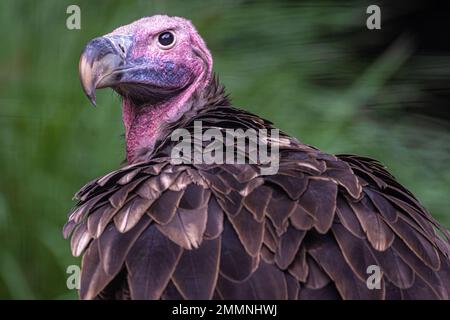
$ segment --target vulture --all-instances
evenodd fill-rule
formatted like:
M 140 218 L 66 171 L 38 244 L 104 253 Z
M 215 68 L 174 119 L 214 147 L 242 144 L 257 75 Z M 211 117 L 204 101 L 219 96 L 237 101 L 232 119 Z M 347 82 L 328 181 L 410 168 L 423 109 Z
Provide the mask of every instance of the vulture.
M 232 106 L 224 89 L 213 72 L 213 59 L 205 43 L 191 22 L 181 17 L 157 15 L 143 18 L 90 41 L 81 54 L 79 68 L 81 83 L 85 94 L 95 106 L 96 89 L 110 87 L 121 97 L 126 146 L 126 160 L 118 169 L 88 183 L 75 194 L 76 204 L 69 213 L 63 232 L 64 238 L 70 238 L 71 254 L 82 257 L 79 295 L 81 299 L 247 299 L 263 300 L 294 299 L 450 299 L 450 233 L 432 217 L 411 192 L 401 185 L 380 162 L 366 157 L 346 154 L 329 155 L 282 132 L 259 141 L 278 155 L 277 172 L 264 172 L 267 163 L 255 158 L 250 143 L 242 145 L 235 139 L 195 139 L 185 144 L 204 151 L 214 143 L 230 146 L 244 161 L 189 161 L 189 152 L 179 152 L 180 157 L 174 157 L 174 148 L 180 145 L 180 139 L 174 139 L 173 133 L 179 131 L 194 135 L 201 123 L 201 133 L 211 130 L 223 134 L 236 131 L 276 132 L 272 123 L 248 112 Z

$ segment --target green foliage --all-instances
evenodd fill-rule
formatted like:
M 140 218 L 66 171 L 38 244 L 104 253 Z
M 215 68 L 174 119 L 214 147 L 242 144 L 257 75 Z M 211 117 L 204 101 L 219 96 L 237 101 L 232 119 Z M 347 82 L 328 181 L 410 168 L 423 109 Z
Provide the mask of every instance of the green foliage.
M 76 298 L 76 293 L 66 288 L 66 269 L 68 265 L 81 263 L 69 252 L 69 243 L 62 238 L 61 232 L 74 192 L 86 182 L 117 167 L 124 156 L 119 98 L 109 90 L 98 93 L 98 108 L 92 108 L 82 93 L 77 72 L 79 54 L 87 41 L 143 16 L 158 13 L 186 16 L 192 20 L 206 40 L 215 58 L 215 69 L 230 93 L 234 104 L 272 120 L 282 129 L 303 141 L 332 153 L 357 153 L 381 160 L 401 182 L 410 189 L 441 222 L 450 227 L 449 207 L 450 161 L 448 124 L 408 114 L 402 107 L 404 102 L 416 99 L 420 91 L 420 80 L 445 71 L 429 69 L 430 58 L 412 56 L 413 40 L 404 37 L 396 40 L 378 57 L 364 58 L 354 53 L 354 37 L 348 39 L 345 32 L 358 32 L 364 38 L 370 37 L 372 32 L 365 29 L 365 6 L 359 4 L 344 6 L 307 3 L 301 5 L 279 2 L 219 1 L 78 1 L 82 15 L 82 30 L 66 30 L 66 8 L 75 1 L 21 1 L 5 0 L 0 2 L 0 25 L 2 44 L 0 57 L 0 298 Z M 443 58 L 441 65 L 449 71 L 450 62 Z

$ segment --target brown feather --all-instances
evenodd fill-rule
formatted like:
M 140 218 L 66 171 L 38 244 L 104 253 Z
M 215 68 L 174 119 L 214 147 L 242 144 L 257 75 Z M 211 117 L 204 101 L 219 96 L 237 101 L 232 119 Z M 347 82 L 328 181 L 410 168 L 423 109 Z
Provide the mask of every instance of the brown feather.
M 124 233 L 134 227 L 139 221 L 145 213 L 150 206 L 151 202 L 147 199 L 136 196 L 128 201 L 117 213 L 114 217 L 113 220 L 116 227 L 119 232 Z
M 144 216 L 133 228 L 124 234 L 117 230 L 114 224 L 109 224 L 97 241 L 101 265 L 104 271 L 109 275 L 115 276 L 122 269 L 126 257 L 131 248 L 134 244 L 136 240 L 141 234 L 151 223 L 151 219 Z
M 191 300 L 204 299 L 211 299 L 215 288 L 219 270 L 220 247 L 221 237 L 210 240 L 205 240 L 199 248 L 190 250 L 184 250 L 183 254 L 172 277 L 173 282 L 185 299 Z
M 150 216 L 152 218 L 158 223 L 162 225 L 166 224 L 171 221 L 175 214 L 179 205 L 180 200 L 183 195 L 183 191 L 177 191 L 167 190 L 154 202 L 147 212 Z
M 393 223 L 390 223 L 390 225 L 395 232 L 403 241 L 417 257 L 419 257 L 427 266 L 436 271 L 440 268 L 440 262 L 437 250 L 422 234 L 418 232 L 407 223 L 405 222 L 404 218 L 400 216 L 397 222 Z
M 288 298 L 286 280 L 283 272 L 274 266 L 261 261 L 257 270 L 253 273 L 251 277 L 245 281 L 241 282 L 233 282 L 223 277 L 219 277 L 218 284 L 218 289 L 223 298 L 229 300 L 251 299 L 254 300 L 267 300 L 269 299 L 284 300 Z
M 306 231 L 301 231 L 291 226 L 289 226 L 286 232 L 281 236 L 276 253 L 275 258 L 276 263 L 280 268 L 284 270 L 294 261 L 295 256 L 299 250 L 300 245 L 306 234 Z
M 128 272 L 128 281 L 132 299 L 159 299 L 166 287 L 175 269 L 183 251 L 183 249 L 171 241 L 162 234 L 154 226 L 150 226 L 146 231 L 141 234 L 129 252 L 126 259 L 126 265 Z
M 305 255 L 305 262 L 308 267 L 308 272 L 306 282 L 306 288 L 315 289 L 319 289 L 323 288 L 328 285 L 331 281 L 330 277 L 315 261 L 310 255 Z
M 299 291 L 300 287 L 299 283 L 295 278 L 288 274 L 285 274 L 287 290 L 287 299 L 290 300 L 297 300 L 298 298 Z
M 285 193 L 293 200 L 298 200 L 305 191 L 308 185 L 308 179 L 303 176 L 303 175 L 299 173 L 296 178 L 288 175 L 279 174 L 267 176 L 265 180 L 277 185 L 282 188 Z
M 87 229 L 87 225 L 83 223 L 78 226 L 73 233 L 71 239 L 71 245 L 72 255 L 76 257 L 80 256 L 86 248 L 92 239 L 92 238 Z
M 257 221 L 261 222 L 264 217 L 264 213 L 265 213 L 270 201 L 271 197 L 272 191 L 269 187 L 265 186 L 260 187 L 255 189 L 248 195 L 244 198 L 243 203 L 245 207 L 252 213 Z
M 103 270 L 97 246 L 98 240 L 94 240 L 86 252 L 83 256 L 81 265 L 82 269 L 80 281 L 80 288 L 79 295 L 81 299 L 88 300 L 94 299 L 113 279 L 115 275 L 109 275 Z
M 317 237 L 315 243 L 310 247 L 308 251 L 314 259 L 325 271 L 334 282 L 342 298 L 347 299 L 383 299 L 385 294 L 384 287 L 384 282 L 381 278 L 381 290 L 370 290 L 366 285 L 365 281 L 361 281 L 349 267 L 336 243 L 328 236 L 324 236 L 320 238 Z
M 202 241 L 206 227 L 207 219 L 208 207 L 205 203 L 203 207 L 191 210 L 180 208 L 178 208 L 176 213 L 172 220 L 168 223 L 163 225 L 157 225 L 157 228 L 165 235 L 180 246 L 186 249 L 198 248 Z
M 253 216 L 244 206 L 237 215 L 233 217 L 229 217 L 229 220 L 233 226 L 241 242 L 248 253 L 249 254 L 254 257 L 258 255 L 263 241 L 264 233 L 264 223 L 256 221 Z
M 404 242 L 401 239 L 397 238 L 394 242 L 392 247 L 395 252 L 413 269 L 416 274 L 416 278 L 420 278 L 425 281 L 432 292 L 431 295 L 436 295 L 442 299 L 449 299 L 449 291 L 448 286 L 445 285 L 443 281 L 449 281 L 449 278 L 445 279 L 440 278 L 437 272 L 428 267 L 419 257 L 412 253 L 410 248 L 406 246 Z
M 337 216 L 344 227 L 348 230 L 356 237 L 363 239 L 367 238 L 365 234 L 361 227 L 361 225 L 352 209 L 350 207 L 347 202 L 342 196 L 337 196 L 337 205 L 336 212 Z
M 273 189 L 270 200 L 269 204 L 267 207 L 267 214 L 268 218 L 272 221 L 279 234 L 283 233 L 287 227 L 288 219 L 291 214 L 296 206 L 296 202 L 287 197 L 281 190 Z
M 318 232 L 322 233 L 326 233 L 330 228 L 334 218 L 334 214 L 336 206 L 337 187 L 334 182 L 327 180 L 320 180 L 310 179 L 310 181 L 307 189 L 299 200 L 299 204 L 313 217 L 315 217 L 315 227 Z
M 346 228 L 339 224 L 333 224 L 332 231 L 334 236 L 337 242 L 345 260 L 350 267 L 358 278 L 362 281 L 366 281 L 368 276 L 366 272 L 368 267 L 372 265 L 378 265 L 371 252 L 372 250 L 366 240 L 357 238 L 350 233 Z
M 308 263 L 307 265 L 306 258 L 306 252 L 304 248 L 301 248 L 297 253 L 297 254 L 294 260 L 291 265 L 290 265 L 288 270 L 291 275 L 295 277 L 298 281 L 302 282 L 306 282 L 308 276 L 309 270 Z
M 229 222 L 225 219 L 224 224 L 224 229 L 222 235 L 222 245 L 220 265 L 220 274 L 224 277 L 232 281 L 236 281 L 238 282 L 243 281 L 249 277 L 257 267 L 259 262 L 259 257 L 251 257 L 244 248 L 238 237 Z
M 205 239 L 213 239 L 217 237 L 222 233 L 223 229 L 223 223 L 224 215 L 222 210 L 217 202 L 216 198 L 213 196 L 211 196 L 208 204 L 208 208 L 207 221 L 204 236 Z
M 385 222 L 378 214 L 369 203 L 367 198 L 363 197 L 360 201 L 356 202 L 350 201 L 348 202 L 361 224 L 362 228 L 366 234 L 369 241 L 373 248 L 379 251 L 383 251 L 390 247 L 394 239 L 394 234 Z

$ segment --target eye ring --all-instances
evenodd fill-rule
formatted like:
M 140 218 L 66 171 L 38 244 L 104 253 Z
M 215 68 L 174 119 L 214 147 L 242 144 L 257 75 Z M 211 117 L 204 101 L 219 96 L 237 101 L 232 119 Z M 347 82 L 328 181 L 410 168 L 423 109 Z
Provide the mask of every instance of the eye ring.
M 158 46 L 161 48 L 166 50 L 171 48 L 175 45 L 176 41 L 176 38 L 174 33 L 170 31 L 163 31 L 165 32 L 161 32 L 158 36 Z

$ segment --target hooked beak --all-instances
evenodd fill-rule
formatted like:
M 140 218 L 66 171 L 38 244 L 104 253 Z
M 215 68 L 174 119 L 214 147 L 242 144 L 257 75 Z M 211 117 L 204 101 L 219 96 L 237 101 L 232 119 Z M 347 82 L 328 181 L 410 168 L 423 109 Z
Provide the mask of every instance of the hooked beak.
M 127 51 L 131 43 L 131 38 L 123 36 L 112 39 L 108 37 L 101 37 L 94 39 L 87 44 L 81 55 L 79 65 L 79 73 L 82 86 L 85 93 L 93 105 L 96 106 L 96 89 L 112 86 L 121 78 L 121 70 L 126 69 L 126 57 Z
M 84 92 L 95 107 L 96 101 L 96 89 L 111 87 L 121 95 L 133 100 L 136 105 L 171 98 L 190 84 L 194 79 L 194 75 L 191 69 L 182 61 L 177 62 L 173 59 L 167 58 L 141 56 L 134 59 L 129 53 L 133 42 L 132 36 L 120 35 L 111 35 L 97 38 L 88 43 L 80 57 L 79 68 L 80 79 Z

